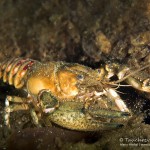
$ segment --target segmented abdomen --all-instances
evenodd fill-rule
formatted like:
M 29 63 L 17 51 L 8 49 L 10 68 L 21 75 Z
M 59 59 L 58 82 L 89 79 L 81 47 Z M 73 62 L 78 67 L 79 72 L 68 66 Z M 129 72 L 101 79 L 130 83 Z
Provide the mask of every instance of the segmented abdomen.
M 27 59 L 19 58 L 14 58 L 6 60 L 1 63 L 0 64 L 0 78 L 4 81 L 2 82 L 7 82 L 8 84 L 16 86 L 14 87 L 16 88 L 22 88 L 24 86 L 24 82 L 23 80 L 28 71 L 34 63 L 35 61 L 31 59 L 25 58 Z

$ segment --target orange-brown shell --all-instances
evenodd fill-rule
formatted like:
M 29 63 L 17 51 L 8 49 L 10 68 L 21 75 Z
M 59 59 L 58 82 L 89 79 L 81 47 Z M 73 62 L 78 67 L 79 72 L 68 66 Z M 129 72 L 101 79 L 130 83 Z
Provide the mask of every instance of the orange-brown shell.
M 53 94 L 60 99 L 70 99 L 75 97 L 78 93 L 78 89 L 76 85 L 77 83 L 77 79 L 76 74 L 65 69 L 60 69 L 62 68 L 57 67 L 55 63 L 49 63 L 45 64 L 38 64 L 34 66 L 33 70 L 29 75 L 27 82 L 27 88 L 28 92 L 32 95 L 37 95 L 39 92 L 40 91 L 44 89 L 49 89 L 52 93 Z

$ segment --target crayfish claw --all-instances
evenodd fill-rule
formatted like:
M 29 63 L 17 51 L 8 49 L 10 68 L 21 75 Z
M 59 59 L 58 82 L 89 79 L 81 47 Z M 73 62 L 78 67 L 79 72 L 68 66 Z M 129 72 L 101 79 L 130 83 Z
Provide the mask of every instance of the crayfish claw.
M 96 109 L 94 110 L 93 108 L 92 110 L 88 110 L 88 112 L 91 116 L 95 117 L 110 118 L 115 118 L 128 117 L 132 115 L 128 112 L 125 112 L 113 110 L 105 109 Z
M 111 122 L 112 119 L 116 117 L 122 117 L 122 115 L 127 116 L 127 113 L 123 112 L 106 110 L 91 110 L 90 113 L 87 112 L 83 110 L 83 103 L 71 102 L 63 102 L 65 103 L 61 103 L 57 110 L 47 116 L 48 121 L 49 119 L 55 123 L 63 127 L 74 130 L 87 131 L 96 131 L 104 129 L 106 130 L 123 126 L 123 124 L 115 122 Z M 99 114 L 100 118 L 94 117 L 93 117 L 95 114 L 95 117 L 98 112 Z M 93 112 L 93 116 L 89 114 Z
M 38 101 L 40 105 L 43 112 L 46 113 L 53 113 L 51 112 L 55 111 L 55 110 L 59 105 L 59 101 L 55 98 L 57 97 L 53 96 L 51 92 L 49 91 L 51 90 L 49 90 L 44 89 L 40 91 L 38 95 Z

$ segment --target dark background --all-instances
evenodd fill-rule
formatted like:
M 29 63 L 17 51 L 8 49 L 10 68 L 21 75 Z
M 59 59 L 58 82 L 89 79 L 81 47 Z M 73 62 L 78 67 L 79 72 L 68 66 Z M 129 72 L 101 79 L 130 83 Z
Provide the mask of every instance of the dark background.
M 98 0 L 78 0 L 74 1 L 68 0 L 16 0 L 0 0 L 0 60 L 2 61 L 7 58 L 18 57 L 29 57 L 43 62 L 48 61 L 66 61 L 71 63 L 76 62 L 94 68 L 98 68 L 101 64 L 105 64 L 115 62 L 131 67 L 133 70 L 142 67 L 150 62 L 150 1 L 148 0 Z M 9 149 L 24 149 L 30 148 L 37 149 L 50 149 L 49 146 L 54 149 L 104 149 L 116 149 L 120 148 L 119 137 L 128 137 L 135 138 L 139 137 L 144 138 L 149 138 L 150 127 L 141 121 L 149 123 L 149 119 L 148 115 L 149 111 L 149 102 L 150 96 L 144 93 L 140 93 L 135 89 L 126 87 L 118 89 L 125 94 L 120 94 L 127 102 L 129 106 L 136 115 L 128 122 L 126 126 L 120 129 L 109 132 L 91 133 L 80 133 L 58 128 L 40 129 L 33 129 L 32 123 L 23 123 L 26 122 L 30 122 L 30 118 L 28 114 L 24 113 L 17 113 L 12 115 L 12 119 L 14 130 L 21 131 L 13 134 L 7 142 L 6 138 L 3 134 L 4 131 L 2 118 L 0 121 L 0 147 L 7 147 L 9 144 Z M 6 94 L 11 94 L 14 89 L 1 83 L 1 93 L 0 97 L 1 101 L 0 106 L 1 113 L 0 114 L 2 116 L 4 105 L 4 98 Z M 140 74 L 149 74 L 150 70 L 148 68 L 140 72 Z M 142 111 L 146 116 L 144 117 L 138 114 Z M 51 133 L 45 137 L 45 133 Z M 63 140 L 68 136 L 68 140 Z M 74 134 L 76 139 L 72 138 Z M 60 133 L 64 133 L 63 137 Z

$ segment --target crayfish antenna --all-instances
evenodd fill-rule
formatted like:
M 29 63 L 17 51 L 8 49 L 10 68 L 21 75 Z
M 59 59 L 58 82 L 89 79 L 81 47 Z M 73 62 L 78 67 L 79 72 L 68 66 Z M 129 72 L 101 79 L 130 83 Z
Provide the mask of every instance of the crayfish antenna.
M 109 82 L 109 84 L 113 84 L 111 85 L 116 84 L 117 84 L 125 80 L 129 77 L 147 68 L 150 67 L 150 62 L 149 64 L 137 70 L 132 72 L 121 79 L 118 80 L 113 82 Z

